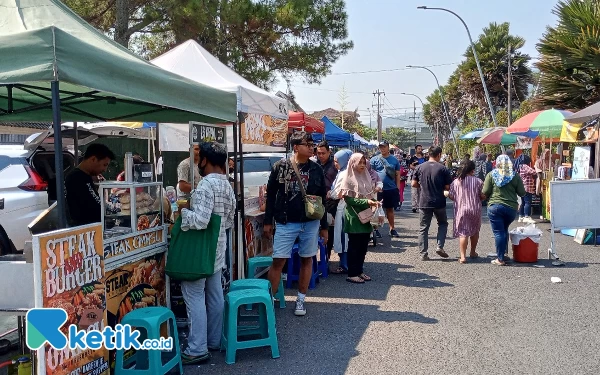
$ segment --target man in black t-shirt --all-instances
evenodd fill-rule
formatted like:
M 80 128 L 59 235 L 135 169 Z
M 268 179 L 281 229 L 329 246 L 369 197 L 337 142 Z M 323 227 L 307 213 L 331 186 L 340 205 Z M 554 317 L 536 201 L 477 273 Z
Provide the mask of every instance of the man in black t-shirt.
M 66 202 L 72 224 L 77 226 L 99 222 L 101 221 L 101 203 L 97 188 L 94 183 L 93 178 L 100 175 L 105 172 L 111 160 L 115 160 L 115 155 L 107 146 L 100 144 L 92 144 L 87 147 L 82 161 L 73 171 L 69 173 L 65 180 L 65 194 Z
M 450 173 L 446 167 L 440 162 L 442 151 L 441 147 L 431 147 L 429 151 L 429 161 L 425 162 L 417 167 L 414 174 L 411 186 L 420 188 L 419 213 L 420 222 L 419 239 L 419 246 L 422 260 L 429 260 L 428 253 L 428 233 L 432 218 L 435 214 L 438 223 L 437 244 L 436 254 L 446 259 L 448 255 L 444 250 L 445 241 L 447 233 L 448 225 L 446 210 L 446 198 L 443 191 L 449 190 L 452 179 Z
M 411 171 L 411 175 L 414 176 L 415 171 L 418 166 L 426 162 L 428 160 L 423 153 L 423 149 L 422 145 L 416 145 L 415 148 L 416 153 L 410 159 L 408 163 Z M 415 213 L 417 212 L 419 206 L 420 194 L 420 188 L 416 188 L 411 186 L 411 198 L 412 212 Z
M 273 242 L 273 262 L 268 274 L 272 289 L 272 295 L 276 294 L 283 268 L 287 259 L 291 258 L 294 244 L 298 238 L 298 254 L 300 258 L 300 267 L 297 297 L 294 314 L 298 316 L 306 315 L 305 298 L 310 282 L 312 266 L 312 257 L 317 254 L 319 234 L 326 244 L 328 237 L 328 223 L 326 214 L 319 220 L 306 218 L 303 187 L 307 195 L 319 196 L 324 203 L 327 193 L 323 170 L 319 165 L 309 159 L 313 152 L 314 142 L 310 133 L 300 131 L 292 134 L 290 138 L 290 144 L 294 152 L 290 158 L 276 162 L 270 174 L 267 186 L 267 198 L 263 229 L 265 235 L 270 238 L 273 233 L 273 220 L 276 226 Z M 295 171 L 294 162 L 298 171 Z

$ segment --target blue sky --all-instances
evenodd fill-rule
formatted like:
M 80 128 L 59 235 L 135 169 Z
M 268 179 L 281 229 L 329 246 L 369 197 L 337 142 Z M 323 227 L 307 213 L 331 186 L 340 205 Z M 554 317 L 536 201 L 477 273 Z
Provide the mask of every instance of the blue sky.
M 441 84 L 445 83 L 469 45 L 467 33 L 461 21 L 448 12 L 416 9 L 420 5 L 449 8 L 461 16 L 467 23 L 474 41 L 490 22 L 510 22 L 511 33 L 524 37 L 526 41 L 523 51 L 533 57 L 539 56 L 535 46 L 548 25 L 555 25 L 558 19 L 551 12 L 557 0 L 369 0 L 346 0 L 348 16 L 349 38 L 354 41 L 354 49 L 337 61 L 332 68 L 332 74 L 322 80 L 321 85 L 308 85 L 298 78 L 293 81 L 293 89 L 299 104 L 309 113 L 329 107 L 339 108 L 339 93 L 344 83 L 348 96 L 348 111 L 359 107 L 362 123 L 368 123 L 370 115 L 366 111 L 373 103 L 373 91 L 379 89 L 386 92 L 385 115 L 404 114 L 405 108 L 413 106 L 414 97 L 396 94 L 401 92 L 414 93 L 424 100 L 436 87 L 434 78 L 427 70 L 413 69 L 382 73 L 352 74 L 342 75 L 338 73 L 373 70 L 403 68 L 407 65 L 427 65 L 450 64 L 431 68 L 439 78 Z M 285 92 L 287 86 L 282 82 L 274 88 Z

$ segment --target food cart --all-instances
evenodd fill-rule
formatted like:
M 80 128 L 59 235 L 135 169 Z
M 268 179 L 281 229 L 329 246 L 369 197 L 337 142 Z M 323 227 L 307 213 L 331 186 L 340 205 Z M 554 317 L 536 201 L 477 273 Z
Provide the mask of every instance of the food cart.
M 126 173 L 126 182 L 104 182 L 99 184 L 102 214 L 100 223 L 40 233 L 33 236 L 33 280 L 35 307 L 63 308 L 68 313 L 68 321 L 63 327 L 65 334 L 70 324 L 76 324 L 82 330 L 88 329 L 101 330 L 107 325 L 114 328 L 129 311 L 149 306 L 169 306 L 168 278 L 164 272 L 167 247 L 167 227 L 164 222 L 163 207 L 163 190 L 160 182 L 137 182 L 144 177 L 134 179 L 133 173 Z M 104 373 L 114 366 L 115 352 L 102 349 L 94 351 L 71 350 L 67 348 L 58 351 L 47 344 L 43 350 L 38 350 L 37 371 L 41 374 Z M 125 159 L 126 172 L 134 169 L 130 154 Z M 42 225 L 53 210 L 49 210 L 37 223 Z

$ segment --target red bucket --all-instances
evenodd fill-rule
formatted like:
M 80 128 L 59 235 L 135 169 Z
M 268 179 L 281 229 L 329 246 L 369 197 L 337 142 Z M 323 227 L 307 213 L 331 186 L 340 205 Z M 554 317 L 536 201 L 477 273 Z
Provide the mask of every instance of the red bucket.
M 534 263 L 538 261 L 538 252 L 539 244 L 535 242 L 529 238 L 525 238 L 520 241 L 518 245 L 513 245 L 513 258 L 515 262 L 526 263 Z

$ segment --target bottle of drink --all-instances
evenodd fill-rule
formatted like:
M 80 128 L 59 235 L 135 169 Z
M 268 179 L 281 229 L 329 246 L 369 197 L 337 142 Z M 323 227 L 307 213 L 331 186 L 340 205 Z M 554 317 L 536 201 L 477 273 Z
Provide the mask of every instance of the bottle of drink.
M 31 361 L 29 357 L 23 356 L 25 357 L 22 357 L 18 358 L 18 363 L 17 371 L 18 375 L 31 375 L 32 373 L 32 366 Z

